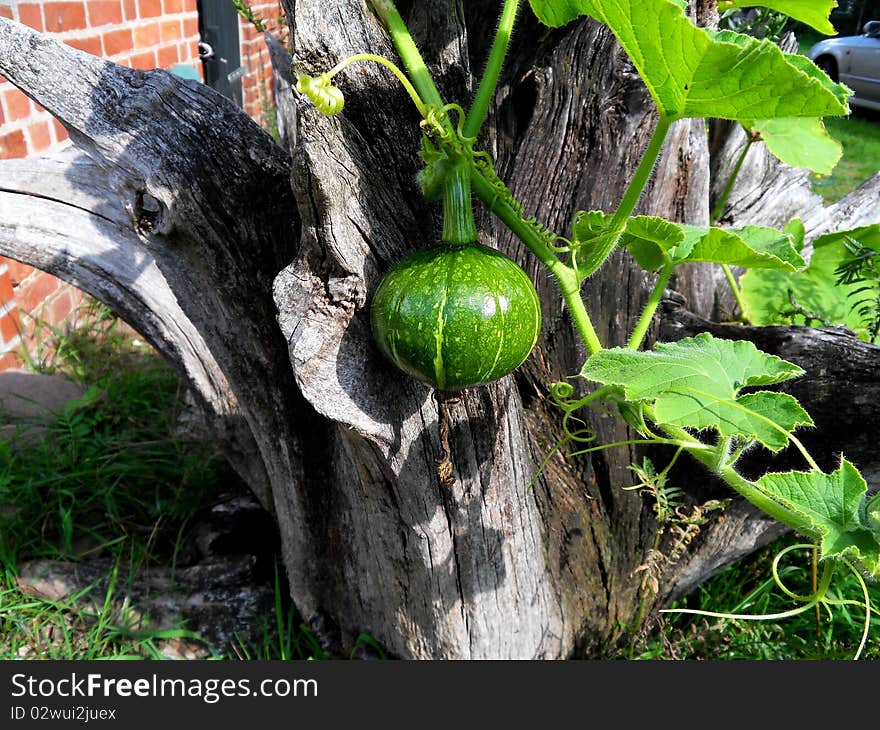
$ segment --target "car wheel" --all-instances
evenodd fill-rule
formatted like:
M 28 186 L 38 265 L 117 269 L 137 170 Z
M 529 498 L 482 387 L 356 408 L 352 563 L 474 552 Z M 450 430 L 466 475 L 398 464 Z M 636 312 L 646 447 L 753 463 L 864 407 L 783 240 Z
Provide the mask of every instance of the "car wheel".
M 819 56 L 814 62 L 817 66 L 831 78 L 833 82 L 838 82 L 838 73 L 836 61 L 832 56 Z

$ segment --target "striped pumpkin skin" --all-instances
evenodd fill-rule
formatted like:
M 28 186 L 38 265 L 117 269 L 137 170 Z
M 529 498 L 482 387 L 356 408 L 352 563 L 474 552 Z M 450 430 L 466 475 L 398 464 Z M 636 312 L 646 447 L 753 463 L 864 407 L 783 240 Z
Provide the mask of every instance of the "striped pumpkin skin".
M 402 370 L 439 390 L 452 391 L 499 379 L 523 363 L 536 343 L 541 327 L 540 303 L 534 285 L 524 271 L 512 260 L 495 250 L 479 244 L 457 247 L 441 244 L 413 252 L 394 265 L 383 278 L 373 298 L 371 313 L 373 335 L 381 351 Z

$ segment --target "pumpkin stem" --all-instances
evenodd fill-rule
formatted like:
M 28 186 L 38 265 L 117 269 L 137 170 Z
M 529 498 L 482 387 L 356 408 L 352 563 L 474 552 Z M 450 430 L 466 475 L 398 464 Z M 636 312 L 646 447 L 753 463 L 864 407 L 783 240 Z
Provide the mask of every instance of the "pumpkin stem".
M 447 173 L 443 185 L 443 225 L 441 240 L 446 243 L 453 245 L 466 245 L 477 241 L 478 235 L 474 220 L 471 190 L 471 176 L 470 166 L 464 161 L 453 165 Z

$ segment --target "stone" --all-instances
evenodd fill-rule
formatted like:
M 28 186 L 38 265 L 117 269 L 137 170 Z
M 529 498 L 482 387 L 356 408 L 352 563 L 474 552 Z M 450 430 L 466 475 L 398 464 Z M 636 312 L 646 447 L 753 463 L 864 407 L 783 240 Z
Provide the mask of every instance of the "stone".
M 32 438 L 42 437 L 47 431 L 46 424 L 54 417 L 63 412 L 67 403 L 82 396 L 85 390 L 79 385 L 60 376 L 39 374 L 21 370 L 8 370 L 0 373 L 0 439 L 7 441 L 17 441 L 23 437 Z
M 21 370 L 8 370 L 0 373 L 0 413 L 11 420 L 20 421 L 46 420 L 62 412 L 68 402 L 83 395 L 84 389 L 79 385 L 61 376 L 37 374 Z

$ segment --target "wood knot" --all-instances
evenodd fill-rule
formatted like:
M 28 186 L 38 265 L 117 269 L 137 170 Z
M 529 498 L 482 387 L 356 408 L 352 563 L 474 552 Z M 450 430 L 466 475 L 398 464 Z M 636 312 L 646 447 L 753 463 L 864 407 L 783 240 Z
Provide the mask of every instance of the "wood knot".
M 130 73 L 126 74 L 126 81 L 131 88 L 138 89 L 145 86 L 147 78 L 147 74 L 140 70 L 131 68 Z
M 135 197 L 133 213 L 134 224 L 137 231 L 144 236 L 157 232 L 164 233 L 165 214 L 167 209 L 161 201 L 143 190 L 138 190 Z

